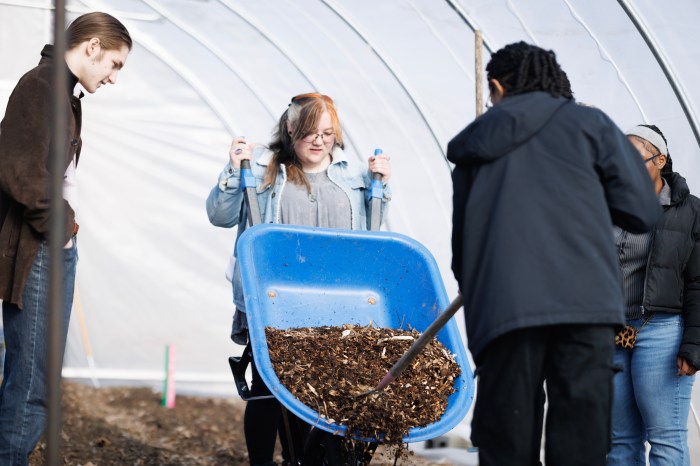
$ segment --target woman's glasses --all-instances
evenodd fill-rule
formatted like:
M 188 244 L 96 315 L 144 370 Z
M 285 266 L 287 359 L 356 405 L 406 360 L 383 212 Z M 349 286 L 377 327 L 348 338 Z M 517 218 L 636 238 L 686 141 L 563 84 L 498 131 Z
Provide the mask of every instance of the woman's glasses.
M 662 155 L 663 154 L 659 154 L 661 153 L 654 155 L 648 158 L 643 159 L 643 162 L 646 163 Z
M 311 133 L 301 138 L 302 141 L 308 143 L 315 143 L 318 138 L 320 137 L 323 143 L 328 143 L 333 141 L 335 137 L 335 132 L 324 132 L 322 133 Z

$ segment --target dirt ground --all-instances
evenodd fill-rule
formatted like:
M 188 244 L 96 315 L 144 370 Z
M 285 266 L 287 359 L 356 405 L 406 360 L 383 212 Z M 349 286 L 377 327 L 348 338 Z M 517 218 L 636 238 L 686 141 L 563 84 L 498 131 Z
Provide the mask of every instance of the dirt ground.
M 63 386 L 63 409 L 62 448 L 63 464 L 79 466 L 141 466 L 248 465 L 242 426 L 242 419 L 245 402 L 233 399 L 177 396 L 175 409 L 167 409 L 161 406 L 161 395 L 147 388 L 105 388 L 97 389 L 81 384 L 65 382 Z M 443 462 L 437 463 L 412 455 L 397 464 L 403 465 L 428 466 L 435 465 L 450 466 Z M 46 445 L 42 440 L 30 459 L 30 466 L 44 465 Z M 379 448 L 370 465 L 394 465 L 393 458 Z

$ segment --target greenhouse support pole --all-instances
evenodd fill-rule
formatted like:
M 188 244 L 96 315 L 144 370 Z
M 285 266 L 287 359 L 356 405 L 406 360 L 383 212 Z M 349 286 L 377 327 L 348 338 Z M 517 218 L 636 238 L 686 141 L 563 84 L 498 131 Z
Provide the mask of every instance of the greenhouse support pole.
M 66 97 L 67 82 L 65 58 L 66 47 L 65 26 L 65 0 L 55 0 L 54 21 L 54 58 L 52 74 L 52 112 L 51 119 L 53 126 L 49 156 L 50 180 L 50 212 L 49 253 L 50 261 L 48 342 L 47 347 L 47 370 L 46 374 L 48 417 L 46 436 L 47 442 L 46 465 L 57 466 L 61 465 L 61 372 L 64 325 L 63 261 L 59 259 L 63 256 L 63 237 L 65 217 L 62 188 L 63 182 L 65 151 L 67 146 Z

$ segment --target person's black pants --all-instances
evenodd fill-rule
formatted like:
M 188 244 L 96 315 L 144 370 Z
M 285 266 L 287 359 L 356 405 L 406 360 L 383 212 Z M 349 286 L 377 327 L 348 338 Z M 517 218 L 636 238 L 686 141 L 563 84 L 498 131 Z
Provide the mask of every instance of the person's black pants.
M 311 427 L 293 414 L 287 410 L 287 414 L 292 440 L 289 442 L 282 412 L 283 406 L 274 398 L 260 400 L 252 400 L 247 402 L 244 417 L 244 432 L 251 465 L 262 465 L 273 464 L 274 449 L 278 431 L 280 435 L 280 442 L 282 446 L 282 455 L 286 463 L 292 460 L 291 448 L 293 448 L 294 458 L 297 462 L 302 460 L 306 438 Z M 253 360 L 251 366 L 252 371 L 251 396 L 263 396 L 271 394 L 258 372 Z
M 479 466 L 538 465 L 541 440 L 543 404 L 543 384 L 545 380 L 549 405 L 546 417 L 545 446 L 545 463 L 549 466 L 588 466 L 605 465 L 610 443 L 610 417 L 613 373 L 614 331 L 613 326 L 599 325 L 556 325 L 517 330 L 497 338 L 479 355 L 476 362 L 478 381 L 476 401 L 472 424 L 472 441 L 479 450 Z

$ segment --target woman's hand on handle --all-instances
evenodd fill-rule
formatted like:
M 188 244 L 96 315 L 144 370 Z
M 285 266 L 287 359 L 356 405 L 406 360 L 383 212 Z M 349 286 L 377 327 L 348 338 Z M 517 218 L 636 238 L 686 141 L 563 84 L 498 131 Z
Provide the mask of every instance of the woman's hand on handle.
M 380 173 L 382 176 L 382 182 L 386 184 L 389 180 L 391 176 L 391 170 L 390 157 L 386 154 L 380 154 L 369 157 L 369 161 L 368 165 L 370 173 Z
M 231 164 L 234 168 L 240 168 L 242 160 L 251 160 L 253 148 L 257 145 L 254 143 L 248 143 L 244 137 L 237 137 L 233 139 L 229 152 Z

